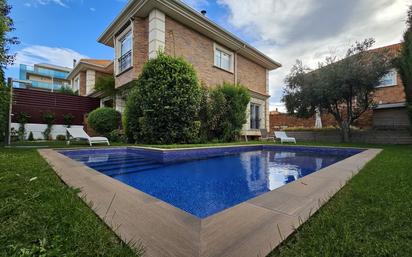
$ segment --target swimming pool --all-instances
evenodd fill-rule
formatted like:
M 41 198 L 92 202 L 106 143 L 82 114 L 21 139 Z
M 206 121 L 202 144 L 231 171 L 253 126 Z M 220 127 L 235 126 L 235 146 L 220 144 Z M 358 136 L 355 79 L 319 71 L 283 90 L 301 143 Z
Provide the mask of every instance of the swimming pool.
M 200 218 L 204 218 L 270 191 L 363 151 L 358 149 L 349 149 L 298 147 L 264 146 L 258 146 L 205 148 L 201 149 L 169 150 L 159 150 L 136 148 L 121 148 L 90 150 L 73 150 L 59 151 L 64 155 L 82 163 L 104 174 L 120 181 L 189 213 Z

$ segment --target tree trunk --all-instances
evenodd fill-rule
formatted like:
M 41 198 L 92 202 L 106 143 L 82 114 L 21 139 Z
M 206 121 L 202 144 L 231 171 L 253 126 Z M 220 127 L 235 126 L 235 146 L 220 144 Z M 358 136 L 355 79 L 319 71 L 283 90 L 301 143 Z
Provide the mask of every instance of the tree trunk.
M 348 122 L 344 121 L 343 121 L 341 125 L 341 130 L 342 142 L 346 143 L 350 141 L 350 124 Z

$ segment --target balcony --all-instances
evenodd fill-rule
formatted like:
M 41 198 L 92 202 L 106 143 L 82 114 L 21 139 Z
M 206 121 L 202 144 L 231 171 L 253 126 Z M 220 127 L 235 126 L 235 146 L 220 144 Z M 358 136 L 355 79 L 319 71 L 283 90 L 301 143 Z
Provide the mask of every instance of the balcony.
M 20 67 L 20 74 L 27 73 L 34 74 L 36 75 L 49 77 L 61 79 L 66 79 L 69 73 L 68 72 L 58 71 L 48 69 L 40 67 L 26 66 L 28 65 L 21 64 Z

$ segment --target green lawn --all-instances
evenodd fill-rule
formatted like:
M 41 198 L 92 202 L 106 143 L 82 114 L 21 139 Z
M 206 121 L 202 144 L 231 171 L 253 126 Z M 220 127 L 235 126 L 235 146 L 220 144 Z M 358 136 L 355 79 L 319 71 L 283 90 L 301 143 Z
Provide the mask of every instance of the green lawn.
M 270 257 L 283 256 L 410 256 L 412 248 L 412 146 L 371 146 L 384 148 L 384 151 L 371 162 L 291 237 L 272 253 Z M 35 149 L 24 149 L 18 148 L 0 149 L 0 256 L 140 256 L 140 253 L 135 253 L 126 245 L 120 242 L 117 238 L 76 195 L 76 191 L 68 188 L 57 178 L 53 171 L 37 153 Z M 67 147 L 64 143 L 31 143 L 32 146 L 39 145 L 57 147 Z M 372 147 L 367 145 L 333 144 L 338 146 Z M 183 146 L 169 145 L 161 147 L 172 148 Z M 38 178 L 30 182 L 30 178 Z
M 70 189 L 63 184 L 48 165 L 38 154 L 35 149 L 8 149 L 0 148 L 0 256 L 38 257 L 61 256 L 91 256 L 140 256 L 141 254 L 133 252 L 131 248 L 121 242 L 94 213 L 94 212 L 77 197 L 76 190 Z

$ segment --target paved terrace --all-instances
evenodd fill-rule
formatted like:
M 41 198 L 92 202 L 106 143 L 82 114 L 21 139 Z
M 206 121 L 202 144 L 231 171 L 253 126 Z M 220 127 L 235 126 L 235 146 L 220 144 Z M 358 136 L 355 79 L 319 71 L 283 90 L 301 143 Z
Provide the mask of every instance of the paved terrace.
M 371 160 L 380 153 L 381 149 L 369 149 L 304 177 L 279 188 L 256 197 L 204 219 L 200 219 L 179 209 L 112 178 L 102 174 L 51 149 L 42 149 L 38 151 L 53 168 L 64 183 L 71 187 L 81 189 L 79 195 L 110 228 L 125 242 L 132 242 L 141 243 L 146 249 L 145 256 L 154 257 L 165 256 L 188 257 L 232 257 L 265 256 L 290 235 L 322 206 Z

